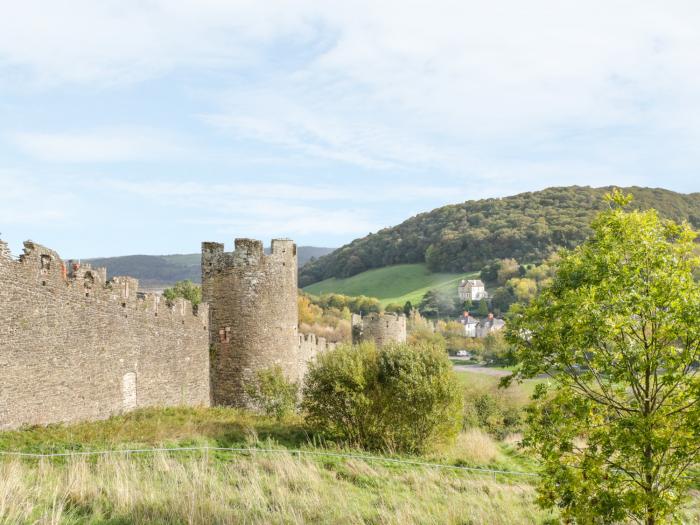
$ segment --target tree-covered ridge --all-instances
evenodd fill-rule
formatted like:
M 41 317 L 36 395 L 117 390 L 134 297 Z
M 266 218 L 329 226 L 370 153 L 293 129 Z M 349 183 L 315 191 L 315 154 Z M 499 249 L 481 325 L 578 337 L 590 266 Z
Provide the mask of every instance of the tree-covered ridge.
M 400 224 L 356 240 L 330 254 L 309 263 L 301 270 L 300 285 L 304 286 L 331 277 L 348 277 L 369 269 L 402 263 L 426 262 L 432 271 L 459 272 L 479 269 L 487 263 L 496 259 L 512 258 L 526 262 L 540 262 L 560 247 L 571 248 L 583 242 L 591 232 L 588 224 L 606 205 L 602 197 L 611 191 L 611 187 L 597 188 L 573 186 L 549 188 L 541 191 L 524 193 L 509 197 L 467 201 L 463 203 L 445 206 L 413 217 Z M 633 207 L 643 209 L 656 208 L 663 217 L 679 221 L 688 220 L 695 228 L 700 227 L 700 193 L 682 194 L 662 189 L 630 187 L 622 190 L 635 196 Z

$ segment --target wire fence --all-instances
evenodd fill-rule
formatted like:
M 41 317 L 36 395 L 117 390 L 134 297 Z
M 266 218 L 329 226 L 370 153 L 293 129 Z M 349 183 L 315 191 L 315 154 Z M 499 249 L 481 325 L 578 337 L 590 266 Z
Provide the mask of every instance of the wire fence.
M 121 455 L 163 453 L 196 452 L 224 452 L 244 455 L 267 454 L 287 454 L 295 458 L 300 459 L 305 456 L 310 457 L 323 457 L 345 459 L 352 459 L 369 462 L 393 464 L 417 467 L 441 469 L 470 472 L 476 474 L 491 475 L 494 479 L 497 475 L 516 476 L 533 478 L 540 476 L 536 473 L 462 466 L 370 455 L 291 449 L 240 448 L 200 446 L 201 447 L 153 448 L 86 451 L 71 451 L 55 453 L 39 453 L 8 451 L 0 451 L 0 457 L 31 458 L 37 459 L 46 458 L 58 458 Z

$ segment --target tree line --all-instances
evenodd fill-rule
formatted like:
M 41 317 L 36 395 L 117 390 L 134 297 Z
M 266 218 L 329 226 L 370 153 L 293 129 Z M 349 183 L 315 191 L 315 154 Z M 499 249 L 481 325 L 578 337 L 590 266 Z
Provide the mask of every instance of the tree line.
M 590 224 L 593 218 L 607 206 L 602 197 L 612 188 L 572 187 L 550 188 L 499 199 L 472 200 L 459 204 L 445 206 L 413 217 L 394 227 L 387 228 L 354 241 L 330 254 L 308 263 L 300 271 L 300 287 L 332 277 L 348 277 L 370 269 L 403 263 L 426 263 L 433 272 L 457 272 L 477 270 L 497 259 L 513 258 L 529 264 L 542 262 L 561 248 L 572 248 L 582 243 L 591 233 Z M 634 195 L 633 209 L 656 209 L 662 217 L 678 221 L 688 220 L 695 228 L 700 227 L 700 194 L 680 194 L 666 190 L 634 187 L 623 190 Z

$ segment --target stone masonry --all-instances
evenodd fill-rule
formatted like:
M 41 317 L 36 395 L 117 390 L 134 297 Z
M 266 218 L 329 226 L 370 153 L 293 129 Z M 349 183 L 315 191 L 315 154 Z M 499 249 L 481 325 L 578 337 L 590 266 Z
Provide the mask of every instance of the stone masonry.
M 358 343 L 366 341 L 374 341 L 378 347 L 393 342 L 405 342 L 407 337 L 407 329 L 406 318 L 404 314 L 382 313 L 371 313 L 362 317 L 356 314 L 352 315 L 352 335 L 353 343 Z
M 102 418 L 139 407 L 185 405 L 206 405 L 210 404 L 207 304 L 194 311 L 189 301 L 179 300 L 168 306 L 158 295 L 139 293 L 137 279 L 120 276 L 106 282 L 106 270 L 68 264 L 53 251 L 31 242 L 25 242 L 24 254 L 17 260 L 12 259 L 6 244 L 0 241 L 0 430 L 28 424 L 43 424 Z
M 288 378 L 299 382 L 305 373 L 307 362 L 327 347 L 325 339 L 298 335 L 297 274 L 297 259 L 296 246 L 291 240 L 277 239 L 272 241 L 270 255 L 265 255 L 261 241 L 249 239 L 236 239 L 234 252 L 225 252 L 223 244 L 206 242 L 202 244 L 202 299 L 210 304 L 211 386 L 213 403 L 243 407 L 250 406 L 245 386 L 254 378 L 256 372 L 274 365 L 280 365 Z
M 196 309 L 182 298 L 168 304 L 160 295 L 138 293 L 138 280 L 123 275 L 107 280 L 106 269 L 64 262 L 57 253 L 28 240 L 18 261 L 12 258 L 6 244 L 0 240 L 0 430 L 26 425 L 99 419 L 144 406 L 215 405 L 250 406 L 245 387 L 257 371 L 278 364 L 290 380 L 302 381 L 309 360 L 334 345 L 312 335 L 298 334 L 296 245 L 290 240 L 273 240 L 270 256 L 264 254 L 261 241 L 237 239 L 233 253 L 225 253 L 220 243 L 202 243 L 203 303 Z

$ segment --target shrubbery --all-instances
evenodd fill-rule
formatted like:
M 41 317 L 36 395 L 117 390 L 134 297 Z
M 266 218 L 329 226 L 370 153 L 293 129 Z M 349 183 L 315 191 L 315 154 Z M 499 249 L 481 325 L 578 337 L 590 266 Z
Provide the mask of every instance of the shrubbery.
M 465 395 L 464 428 L 479 428 L 500 439 L 504 439 L 507 435 L 521 432 L 524 418 L 523 409 L 506 396 L 485 392 L 475 393 L 467 392 Z
M 255 380 L 248 385 L 246 389 L 246 393 L 261 412 L 270 417 L 273 417 L 279 421 L 295 411 L 298 394 L 298 385 L 290 381 L 284 376 L 282 368 L 278 365 L 262 370 L 258 371 L 255 376 Z
M 344 345 L 320 355 L 307 374 L 303 404 L 309 422 L 320 431 L 356 446 L 401 452 L 419 453 L 443 443 L 451 442 L 460 430 L 462 415 L 462 396 L 459 384 L 444 351 L 427 345 L 416 346 L 405 344 L 390 345 L 379 349 L 371 342 L 355 346 Z

